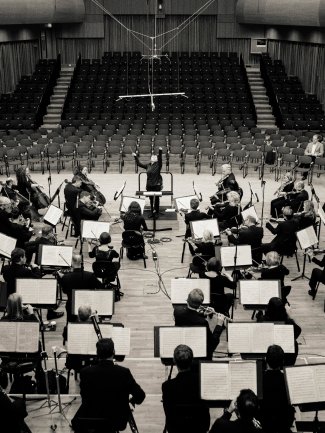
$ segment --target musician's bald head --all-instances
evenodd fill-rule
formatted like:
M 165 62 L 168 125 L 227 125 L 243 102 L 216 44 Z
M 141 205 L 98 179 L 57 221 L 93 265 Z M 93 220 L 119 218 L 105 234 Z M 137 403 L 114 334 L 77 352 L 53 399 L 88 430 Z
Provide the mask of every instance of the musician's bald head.
M 255 217 L 251 215 L 247 215 L 245 219 L 244 224 L 249 226 L 256 225 L 257 222 Z
M 196 198 L 192 198 L 190 201 L 190 205 L 191 209 L 196 210 L 199 206 L 199 200 Z
M 295 189 L 296 191 L 300 191 L 304 190 L 305 186 L 305 185 L 303 181 L 297 181 L 295 184 Z
M 78 318 L 79 322 L 86 322 L 89 320 L 92 313 L 92 310 L 90 305 L 89 304 L 85 304 L 78 307 Z
M 197 309 L 198 308 L 201 306 L 204 300 L 204 295 L 201 289 L 193 289 L 189 294 L 187 299 L 187 303 L 189 307 Z
M 44 225 L 42 228 L 42 237 L 47 237 L 53 233 L 53 227 L 49 225 Z
M 72 259 L 72 266 L 74 269 L 79 268 L 81 268 L 82 262 L 82 256 L 79 254 L 73 254 Z

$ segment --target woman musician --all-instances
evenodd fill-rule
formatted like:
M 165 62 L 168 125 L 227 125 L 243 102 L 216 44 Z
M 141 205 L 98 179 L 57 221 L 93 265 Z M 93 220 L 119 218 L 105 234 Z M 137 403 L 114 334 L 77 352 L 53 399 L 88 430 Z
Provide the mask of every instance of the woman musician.
M 17 186 L 19 192 L 23 197 L 31 202 L 33 213 L 34 218 L 38 219 L 37 215 L 37 211 L 41 209 L 47 208 L 50 204 L 50 198 L 41 190 L 41 186 L 32 180 L 29 174 L 29 168 L 25 166 L 21 166 L 16 170 Z
M 235 225 L 234 222 L 234 217 L 238 216 L 241 212 L 240 199 L 240 195 L 235 191 L 231 191 L 227 193 L 227 202 L 225 202 L 225 207 L 221 208 L 217 204 L 213 211 L 213 216 L 218 219 L 219 225 L 220 230 L 222 231 Z
M 213 205 L 221 201 L 225 201 L 226 195 L 229 191 L 235 191 L 240 193 L 240 188 L 236 180 L 231 168 L 231 164 L 223 164 L 221 167 L 222 171 L 222 175 L 220 181 L 215 185 L 218 187 L 218 191 L 214 195 L 210 197 L 211 204 Z
M 299 229 L 301 230 L 306 228 L 310 226 L 314 226 L 316 221 L 316 214 L 314 206 L 314 203 L 310 200 L 305 200 L 303 206 L 303 211 L 298 213 L 294 213 L 294 217 L 298 219 L 299 223 Z
M 271 202 L 271 207 L 270 212 L 272 217 L 274 218 L 278 218 L 282 212 L 282 207 L 284 207 L 286 203 L 286 194 L 293 191 L 294 187 L 294 181 L 291 172 L 286 172 L 283 177 L 283 179 L 281 185 L 276 191 L 274 194 L 278 197 L 274 199 Z
M 3 196 L 8 197 L 11 201 L 13 207 L 18 207 L 21 213 L 24 217 L 25 218 L 29 218 L 31 221 L 30 201 L 19 193 L 17 185 L 14 185 L 13 180 L 12 178 L 7 178 L 4 184 L 2 181 L 1 184 L 3 187 L 1 192 Z
M 92 180 L 88 178 L 88 170 L 87 166 L 81 166 L 76 169 L 74 175 L 78 175 L 81 179 L 82 180 L 81 189 L 90 193 L 92 197 L 92 200 L 96 201 L 99 205 L 103 206 L 106 202 L 106 199 L 103 194 L 99 191 L 99 186 L 95 184 Z

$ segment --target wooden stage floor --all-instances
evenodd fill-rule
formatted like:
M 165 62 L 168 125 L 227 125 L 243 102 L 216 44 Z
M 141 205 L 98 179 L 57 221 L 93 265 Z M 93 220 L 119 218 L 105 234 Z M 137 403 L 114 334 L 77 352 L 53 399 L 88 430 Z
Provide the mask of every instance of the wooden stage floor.
M 153 350 L 153 326 L 158 325 L 173 325 L 173 311 L 170 301 L 158 288 L 150 247 L 147 245 L 147 269 L 144 269 L 142 261 L 131 261 L 124 256 L 119 273 L 124 296 L 120 302 L 116 303 L 113 320 L 131 328 L 131 353 L 122 364 L 130 368 L 137 381 L 143 388 L 147 395 L 145 402 L 134 411 L 140 433 L 161 433 L 164 426 L 164 417 L 161 399 L 161 384 L 166 378 L 167 372 L 159 359 L 154 359 Z M 295 260 L 285 258 L 284 263 L 291 271 L 286 284 L 292 284 L 292 290 L 289 298 L 292 316 L 302 328 L 302 333 L 299 339 L 299 364 L 309 361 L 323 362 L 325 355 L 324 298 L 325 286 L 321 285 L 315 302 L 307 293 L 308 281 L 304 278 L 291 283 L 290 279 L 298 276 Z M 186 277 L 191 257 L 187 247 L 183 265 L 181 259 L 183 243 L 181 235 L 185 233 L 185 224 L 178 214 L 178 225 L 172 231 L 157 233 L 158 238 L 169 236 L 172 241 L 155 244 L 153 247 L 157 252 L 164 283 L 169 293 L 171 277 Z M 114 194 L 126 180 L 125 195 L 133 196 L 137 189 L 138 175 L 134 173 L 133 163 L 126 164 L 123 174 L 118 173 L 114 166 L 105 174 L 96 169 L 90 175 L 107 199 L 106 207 L 110 215 L 104 213 L 102 219 L 113 221 L 119 216 L 119 200 L 113 201 Z M 185 174 L 180 174 L 180 166 L 171 166 L 174 184 L 174 197 L 193 195 L 192 183 L 194 179 L 197 192 L 202 192 L 203 198 L 200 208 L 204 211 L 209 202 L 209 198 L 216 190 L 215 184 L 221 176 L 219 172 L 213 178 L 207 168 L 198 176 L 188 163 Z M 28 410 L 37 409 L 28 416 L 27 421 L 33 433 L 42 433 L 50 430 L 50 424 L 57 423 L 57 433 L 65 433 L 71 431 L 65 420 L 59 414 L 48 415 L 48 409 L 38 409 L 41 403 L 33 401 L 28 403 Z M 262 195 L 261 184 L 257 172 L 251 171 L 244 180 L 240 171 L 234 171 L 240 184 L 244 191 L 243 202 L 244 206 L 250 199 L 249 183 L 258 196 L 259 202 L 255 204 L 258 215 L 262 213 Z M 266 179 L 264 216 L 269 217 L 270 202 L 274 197 L 274 192 L 281 184 L 274 181 L 274 175 L 266 168 L 265 181 Z M 52 346 L 63 347 L 61 335 L 66 318 L 58 319 L 57 331 L 46 333 L 46 346 L 49 356 L 52 356 Z M 52 172 L 52 194 L 64 179 L 71 179 L 71 170 L 67 169 L 59 174 Z M 112 243 L 118 251 L 120 249 L 122 226 L 118 223 L 112 226 Z M 237 303 L 234 315 L 235 320 L 250 320 L 251 312 L 243 310 L 242 306 Z M 325 189 L 322 177 L 314 180 L 315 189 L 323 204 L 325 198 Z M 48 174 L 31 173 L 32 178 L 47 188 Z M 216 356 L 222 356 L 227 350 L 224 332 Z M 70 421 L 80 402 L 79 396 L 66 413 Z M 72 376 L 71 381 L 70 393 L 79 395 L 78 383 Z M 320 248 L 324 248 L 325 230 L 322 226 Z M 305 275 L 309 276 L 314 265 L 307 262 Z M 85 254 L 85 268 L 90 269 L 92 260 Z M 221 412 L 214 408 L 211 412 L 212 422 Z M 162 204 L 170 207 L 170 197 L 162 197 Z M 169 189 L 170 176 L 164 180 L 164 189 Z M 265 230 L 264 242 L 272 238 L 271 233 Z M 58 225 L 58 237 L 62 240 L 64 233 Z M 66 245 L 74 245 L 76 239 L 68 238 Z M 302 266 L 303 256 L 301 250 L 298 255 Z M 320 412 L 320 419 L 325 419 L 325 412 Z M 303 414 L 301 419 L 308 419 L 308 414 Z M 58 310 L 65 311 L 63 303 Z M 64 396 L 64 401 L 70 400 L 68 396 Z M 61 196 L 61 206 L 63 202 L 63 190 Z M 65 360 L 61 360 L 62 368 Z

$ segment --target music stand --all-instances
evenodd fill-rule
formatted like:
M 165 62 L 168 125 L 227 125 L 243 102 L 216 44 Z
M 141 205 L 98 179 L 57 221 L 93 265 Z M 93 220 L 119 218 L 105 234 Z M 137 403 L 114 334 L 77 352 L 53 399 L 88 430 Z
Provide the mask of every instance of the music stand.
M 121 200 L 119 210 L 120 213 L 126 213 L 128 210 L 129 206 L 132 202 L 136 202 L 140 205 L 141 211 L 142 215 L 143 214 L 145 205 L 145 199 L 136 197 L 127 196 L 121 195 Z
M 187 299 L 188 295 L 193 289 L 197 288 L 202 290 L 204 297 L 203 305 L 210 305 L 210 281 L 205 278 L 198 279 L 184 278 L 175 278 L 171 280 L 171 301 L 173 305 L 187 305 Z
M 302 273 L 298 276 L 292 279 L 291 281 L 295 281 L 299 279 L 305 279 L 309 280 L 309 278 L 305 274 L 306 261 L 307 253 L 307 249 L 311 248 L 313 246 L 318 243 L 318 240 L 314 230 L 313 226 L 310 226 L 306 228 L 297 232 L 296 233 L 297 238 L 299 243 L 302 250 L 306 250 L 304 252 L 303 266 Z
M 62 211 L 59 207 L 52 205 L 54 204 L 50 204 L 46 213 L 44 216 L 44 222 L 50 225 L 55 228 L 56 228 L 56 226 L 60 221 L 63 214 L 63 209 Z
M 325 226 L 325 213 L 322 207 L 319 204 L 318 212 L 317 210 L 318 215 L 320 218 L 319 224 L 318 237 L 318 241 L 320 241 L 321 225 L 322 222 Z M 323 206 L 324 208 L 324 205 Z
M 78 290 L 72 289 L 72 314 L 78 315 L 78 309 L 80 305 L 86 304 L 90 304 L 92 311 L 96 311 L 99 317 L 101 322 L 110 321 L 114 312 L 114 290 Z
M 161 197 L 163 192 L 159 191 L 146 191 L 142 194 L 146 197 L 153 197 L 153 229 L 148 231 L 153 231 L 152 238 L 148 239 L 148 243 L 153 244 L 159 243 L 160 241 L 154 237 L 157 231 L 169 231 L 173 229 L 171 227 L 165 228 L 161 228 L 157 229 L 156 225 L 157 215 L 156 217 L 155 205 L 156 197 Z

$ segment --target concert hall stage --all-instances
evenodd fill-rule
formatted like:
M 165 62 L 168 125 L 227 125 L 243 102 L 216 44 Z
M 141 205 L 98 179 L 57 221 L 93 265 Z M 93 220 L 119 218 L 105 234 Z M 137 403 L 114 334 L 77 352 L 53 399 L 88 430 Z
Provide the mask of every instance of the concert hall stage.
M 179 224 L 176 211 L 169 206 L 160 206 L 160 212 L 163 214 L 159 214 L 159 218 L 156 221 L 156 229 L 159 230 L 165 228 L 171 228 L 174 230 L 179 230 Z M 148 229 L 153 229 L 153 219 L 149 218 L 150 212 L 151 213 L 149 205 L 144 208 L 144 213 L 143 213 Z M 171 209 L 170 211 L 166 211 L 166 209 Z

